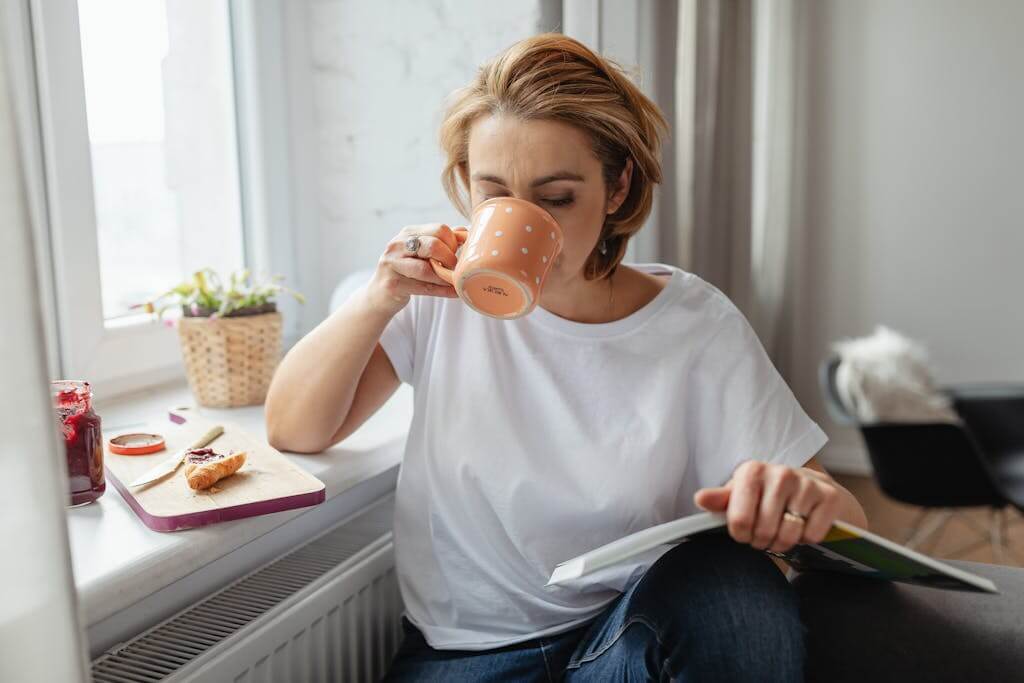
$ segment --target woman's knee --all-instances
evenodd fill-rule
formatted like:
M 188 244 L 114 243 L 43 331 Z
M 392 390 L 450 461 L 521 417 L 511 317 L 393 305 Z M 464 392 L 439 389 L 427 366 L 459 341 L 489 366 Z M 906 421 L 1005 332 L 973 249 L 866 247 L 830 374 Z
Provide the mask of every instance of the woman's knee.
M 696 538 L 673 548 L 654 563 L 637 586 L 629 609 L 642 613 L 659 629 L 666 658 L 676 661 L 676 668 L 688 665 L 701 667 L 714 666 L 718 677 L 729 678 L 728 672 L 716 667 L 723 666 L 735 672 L 763 670 L 765 666 L 774 666 L 777 674 L 791 672 L 796 680 L 803 665 L 805 629 L 800 619 L 798 597 L 780 570 L 766 554 L 723 535 Z

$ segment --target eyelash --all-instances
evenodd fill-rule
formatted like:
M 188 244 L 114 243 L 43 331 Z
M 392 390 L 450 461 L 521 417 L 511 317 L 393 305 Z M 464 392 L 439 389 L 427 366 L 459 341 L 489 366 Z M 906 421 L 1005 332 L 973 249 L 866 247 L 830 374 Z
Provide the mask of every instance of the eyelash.
M 542 199 L 541 202 L 546 203 L 554 207 L 562 207 L 567 206 L 573 203 L 575 197 L 569 196 L 564 198 L 552 199 Z M 497 196 L 505 196 L 503 195 L 497 195 L 495 196 L 485 196 L 484 200 L 492 199 Z

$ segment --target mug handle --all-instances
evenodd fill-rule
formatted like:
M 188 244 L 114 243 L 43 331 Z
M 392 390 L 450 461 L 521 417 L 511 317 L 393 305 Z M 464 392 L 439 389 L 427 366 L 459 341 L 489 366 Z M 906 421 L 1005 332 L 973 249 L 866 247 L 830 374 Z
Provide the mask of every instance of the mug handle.
M 435 259 L 431 258 L 430 263 L 434 271 L 441 279 L 454 286 L 454 275 L 453 270 L 446 267 Z M 463 244 L 464 244 L 468 237 L 468 228 L 464 227 L 454 228 L 453 233 L 456 239 L 458 245 L 456 249 Z

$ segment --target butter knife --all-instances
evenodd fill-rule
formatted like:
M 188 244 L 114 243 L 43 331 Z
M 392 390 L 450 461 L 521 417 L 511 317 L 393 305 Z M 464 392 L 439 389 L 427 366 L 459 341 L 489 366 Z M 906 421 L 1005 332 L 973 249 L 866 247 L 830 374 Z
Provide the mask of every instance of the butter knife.
M 128 487 L 137 487 L 160 479 L 174 472 L 184 459 L 188 452 L 193 449 L 203 448 L 223 434 L 224 428 L 220 425 L 216 425 L 208 431 L 187 448 L 183 449 L 170 458 L 157 465 L 130 483 Z

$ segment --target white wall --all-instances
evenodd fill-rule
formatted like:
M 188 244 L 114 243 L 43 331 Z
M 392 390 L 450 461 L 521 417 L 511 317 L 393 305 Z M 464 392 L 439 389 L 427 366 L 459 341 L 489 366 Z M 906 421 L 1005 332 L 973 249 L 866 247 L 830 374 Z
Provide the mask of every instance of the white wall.
M 308 3 L 309 58 L 312 70 L 313 114 L 316 138 L 317 218 L 319 233 L 321 294 L 325 299 L 344 274 L 375 265 L 387 242 L 405 225 L 434 222 L 462 223 L 440 186 L 442 162 L 437 136 L 445 95 L 470 81 L 480 64 L 520 38 L 560 27 L 560 0 L 526 0 L 509 3 L 457 2 L 438 0 L 391 2 L 347 0 Z
M 811 36 L 807 90 L 807 177 L 805 213 L 810 236 L 804 256 L 810 265 L 797 357 L 809 359 L 800 365 L 793 388 L 833 437 L 825 461 L 833 465 L 865 463 L 856 434 L 834 428 L 824 416 L 813 374 L 814 365 L 835 338 L 867 334 L 880 322 L 926 342 L 939 380 L 944 383 L 989 380 L 1024 381 L 1024 44 L 1024 3 L 1008 0 L 964 3 L 958 0 L 830 0 L 808 4 Z

